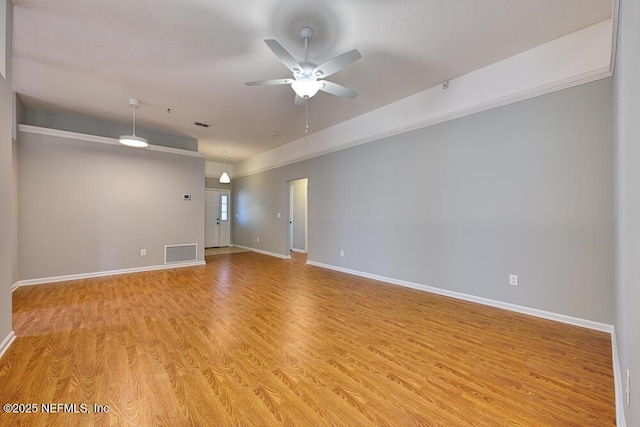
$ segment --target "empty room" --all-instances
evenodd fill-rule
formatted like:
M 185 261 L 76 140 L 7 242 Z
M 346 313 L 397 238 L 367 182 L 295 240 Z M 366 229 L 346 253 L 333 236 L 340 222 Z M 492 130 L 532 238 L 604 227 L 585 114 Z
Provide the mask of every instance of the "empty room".
M 448 1 L 174 0 L 92 1 L 0 0 L 0 404 L 0 425 L 263 426 L 640 426 L 640 261 L 640 3 L 632 0 Z

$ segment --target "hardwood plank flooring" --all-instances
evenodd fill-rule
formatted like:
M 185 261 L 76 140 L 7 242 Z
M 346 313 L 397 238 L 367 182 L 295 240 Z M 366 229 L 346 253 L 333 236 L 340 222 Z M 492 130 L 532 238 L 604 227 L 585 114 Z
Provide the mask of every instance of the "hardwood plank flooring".
M 597 426 L 616 425 L 610 335 L 305 265 L 303 256 L 295 254 L 290 262 L 250 252 L 213 256 L 205 266 L 174 269 L 19 288 L 13 293 L 15 342 L 0 361 L 0 403 L 36 404 L 37 413 L 0 413 L 0 425 L 271 426 Z M 60 413 L 44 413 L 51 403 L 76 404 L 75 414 L 72 406 L 52 406 Z M 108 408 L 108 412 L 94 412 L 94 403 Z

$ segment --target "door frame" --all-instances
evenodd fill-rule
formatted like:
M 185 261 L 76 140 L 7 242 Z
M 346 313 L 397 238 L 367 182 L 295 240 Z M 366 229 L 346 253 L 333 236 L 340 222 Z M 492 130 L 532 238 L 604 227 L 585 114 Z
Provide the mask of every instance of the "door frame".
M 287 229 L 287 239 L 289 251 L 304 253 L 308 253 L 309 244 L 308 237 L 309 222 L 308 218 L 309 202 L 309 193 L 308 189 L 309 185 L 309 177 L 303 177 L 301 178 L 294 179 L 286 181 L 289 194 L 288 203 L 288 219 L 289 223 Z M 304 231 L 305 243 L 304 248 L 294 248 L 293 245 L 294 236 L 293 227 L 293 221 L 295 201 L 295 195 L 293 183 L 302 180 L 306 180 L 306 185 L 304 188 L 305 192 L 304 219 L 305 224 Z
M 207 203 L 206 201 L 208 192 L 216 192 L 218 195 L 218 201 L 217 203 L 219 211 L 215 213 L 217 215 L 218 229 L 218 246 L 210 246 L 213 247 L 224 247 L 233 246 L 231 239 L 232 222 L 231 193 L 229 189 L 205 188 L 205 239 L 204 237 L 205 244 L 205 248 L 208 248 L 206 236 L 207 230 Z M 221 231 L 222 229 L 220 216 L 221 202 L 221 197 L 223 194 L 227 196 L 227 224 L 224 226 L 228 227 L 227 233 L 228 239 L 228 245 L 223 245 L 222 238 L 223 233 Z

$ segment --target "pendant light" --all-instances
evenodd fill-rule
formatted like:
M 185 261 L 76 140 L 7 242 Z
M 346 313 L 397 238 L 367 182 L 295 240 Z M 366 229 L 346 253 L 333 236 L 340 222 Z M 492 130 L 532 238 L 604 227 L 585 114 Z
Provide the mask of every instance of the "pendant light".
M 133 110 L 133 130 L 132 135 L 123 135 L 119 137 L 119 142 L 124 145 L 130 146 L 132 147 L 143 148 L 148 146 L 148 141 L 144 138 L 136 136 L 135 131 L 135 124 L 136 122 L 135 117 L 135 113 L 136 109 L 139 105 L 139 101 L 134 98 L 130 98 L 129 103 Z
M 227 150 L 223 151 L 224 159 L 224 166 L 223 173 L 220 177 L 219 182 L 225 184 L 229 184 L 230 182 L 230 178 L 226 171 L 226 160 Z

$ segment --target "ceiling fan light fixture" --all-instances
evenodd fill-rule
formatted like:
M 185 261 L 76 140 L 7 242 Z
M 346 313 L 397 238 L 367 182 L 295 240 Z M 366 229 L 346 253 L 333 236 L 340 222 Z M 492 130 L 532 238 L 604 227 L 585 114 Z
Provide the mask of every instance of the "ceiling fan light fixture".
M 135 122 L 136 124 L 135 111 L 139 105 L 139 101 L 134 98 L 130 98 L 129 103 L 133 110 L 133 126 L 132 135 L 123 135 L 119 137 L 119 142 L 124 145 L 132 147 L 140 148 L 144 148 L 148 146 L 148 141 L 144 138 L 136 136 L 135 131 Z
M 302 78 L 294 81 L 291 85 L 296 94 L 300 97 L 307 99 L 313 97 L 318 91 L 322 87 L 322 83 L 320 81 L 310 78 Z

